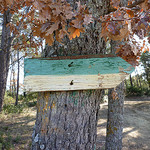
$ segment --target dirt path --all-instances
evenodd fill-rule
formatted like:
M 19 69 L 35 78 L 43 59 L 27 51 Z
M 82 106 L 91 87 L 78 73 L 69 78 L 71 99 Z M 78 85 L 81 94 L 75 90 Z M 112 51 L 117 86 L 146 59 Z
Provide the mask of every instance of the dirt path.
M 124 123 L 123 144 L 123 150 L 150 150 L 150 98 L 149 101 L 144 100 L 140 98 L 136 99 L 132 98 L 131 101 L 125 101 L 124 118 Z M 20 114 L 13 114 L 9 116 L 7 115 L 1 115 L 0 118 L 0 133 L 3 132 L 4 134 L 5 141 L 7 141 L 7 137 L 11 137 L 12 142 L 13 146 L 13 150 L 29 150 L 31 146 L 31 137 L 35 121 L 36 109 L 34 108 L 27 108 L 29 109 Z M 103 103 L 105 104 L 101 104 L 100 117 L 99 121 L 98 122 L 98 133 L 97 146 L 98 150 L 104 150 L 106 130 L 107 112 L 107 103 Z M 130 99 L 125 99 L 128 100 Z M 134 100 L 139 100 L 137 101 Z
M 136 98 L 133 98 L 132 101 L 125 101 L 124 114 L 124 121 L 123 140 L 123 150 L 150 150 L 150 102 L 148 98 L 147 100 L 149 101 L 140 101 L 140 99 L 139 98 L 137 102 L 136 100 L 135 102 Z M 100 148 L 98 149 L 102 150 L 104 149 L 105 141 L 106 130 L 107 112 L 107 103 L 101 104 L 100 119 L 98 123 L 98 140 L 97 138 L 98 145 Z

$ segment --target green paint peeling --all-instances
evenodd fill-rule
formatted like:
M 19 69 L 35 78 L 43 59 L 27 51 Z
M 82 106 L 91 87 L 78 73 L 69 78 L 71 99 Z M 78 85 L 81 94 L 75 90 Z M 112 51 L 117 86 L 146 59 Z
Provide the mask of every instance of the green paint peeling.
M 130 73 L 134 70 L 134 68 L 120 57 L 106 57 L 104 58 L 97 58 L 79 59 L 72 59 L 54 60 L 36 59 L 25 59 L 24 66 L 25 76 L 34 75 L 54 75 L 58 76 L 77 75 L 95 75 L 100 73 L 101 74 L 109 74 L 118 73 L 120 72 L 119 68 L 123 68 L 123 72 Z

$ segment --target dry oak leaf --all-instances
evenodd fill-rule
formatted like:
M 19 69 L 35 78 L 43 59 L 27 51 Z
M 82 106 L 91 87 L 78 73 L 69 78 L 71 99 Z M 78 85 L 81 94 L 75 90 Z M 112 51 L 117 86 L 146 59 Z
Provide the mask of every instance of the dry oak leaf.
M 52 45 L 54 41 L 53 34 L 49 35 L 44 37 L 46 41 L 46 42 L 50 47 Z
M 84 28 L 79 29 L 74 27 L 70 27 L 68 30 L 68 32 L 70 32 L 69 38 L 70 38 L 71 41 L 72 39 L 80 36 L 80 32 L 84 32 Z
M 134 12 L 131 10 L 126 10 L 126 13 L 130 16 L 128 17 L 133 18 L 134 16 Z
M 33 32 L 33 36 L 41 37 L 41 33 L 42 35 L 41 30 L 41 26 L 37 26 L 39 27 L 34 27 L 32 28 Z
M 57 29 L 56 34 L 56 40 L 61 43 L 62 40 L 65 35 L 68 35 L 67 31 L 65 29 L 61 29 L 61 30 L 58 31 Z
M 42 1 L 36 0 L 33 2 L 33 5 L 36 9 L 41 10 L 45 7 L 44 3 Z
M 82 28 L 83 22 L 83 16 L 81 15 L 77 15 L 75 20 L 72 20 L 70 24 L 74 27 L 77 28 Z
M 119 8 L 120 0 L 111 0 L 111 4 L 114 8 L 118 9 L 116 8 Z
M 118 35 L 114 35 L 110 33 L 112 32 L 108 33 L 109 38 L 116 41 L 118 40 L 119 41 L 123 41 L 121 40 L 127 37 L 128 37 L 129 34 L 128 25 L 125 25 L 124 28 L 120 29 L 120 34 Z
M 150 0 L 145 0 L 144 2 L 140 4 L 140 7 L 145 11 L 149 10 L 150 8 Z
M 50 35 L 55 31 L 58 29 L 60 22 L 61 21 L 58 21 L 56 22 L 52 25 L 51 26 L 46 32 L 46 36 Z
M 84 18 L 84 20 L 83 24 L 87 25 L 92 22 L 93 22 L 93 19 L 91 14 L 86 14 Z
M 6 4 L 9 5 L 13 4 L 13 0 L 5 0 Z

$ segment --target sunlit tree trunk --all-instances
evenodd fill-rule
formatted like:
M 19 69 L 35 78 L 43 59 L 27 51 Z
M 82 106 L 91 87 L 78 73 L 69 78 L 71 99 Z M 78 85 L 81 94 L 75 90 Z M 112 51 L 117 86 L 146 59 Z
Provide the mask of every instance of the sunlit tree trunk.
M 108 108 L 107 125 L 106 140 L 105 149 L 108 150 L 121 150 L 122 148 L 122 139 L 123 133 L 122 135 L 123 129 L 123 121 L 124 103 L 125 92 L 124 87 L 124 82 L 123 82 L 114 89 L 110 89 L 108 93 Z M 112 41 L 111 42 L 111 47 L 112 53 L 115 53 L 115 47 L 117 43 L 118 42 Z M 120 2 L 120 6 L 126 6 L 128 4 L 128 0 L 121 0 Z
M 121 150 L 122 148 L 122 137 L 123 125 L 123 121 L 124 103 L 125 91 L 124 87 L 124 83 L 123 82 L 114 89 L 110 89 L 108 95 L 108 114 L 107 127 L 106 144 L 106 150 Z
M 33 136 L 32 150 L 38 150 L 43 149 L 48 150 L 52 149 L 53 150 L 96 150 L 97 121 L 98 115 L 99 106 L 101 97 L 101 90 L 90 90 L 85 91 L 77 91 L 59 92 L 55 92 L 39 93 L 38 104 L 38 109 L 35 127 L 34 131 Z M 86 32 L 82 34 L 79 38 L 74 39 L 70 41 L 68 38 L 65 38 L 62 45 L 56 42 L 55 41 L 54 46 L 50 47 L 46 47 L 46 49 L 42 55 L 44 57 L 58 56 L 62 55 L 64 56 L 71 55 L 75 55 L 96 54 L 105 53 L 105 43 L 100 34 L 101 32 L 101 24 L 94 20 L 94 23 L 88 26 Z M 97 1 L 93 0 L 85 1 L 80 1 L 87 4 L 91 9 L 96 17 L 106 14 L 108 12 L 109 2 L 108 0 Z M 68 0 L 72 5 L 76 5 L 77 0 Z
M 7 78 L 9 66 L 10 54 L 11 39 L 10 36 L 10 30 L 9 26 L 6 25 L 10 22 L 11 16 L 10 11 L 8 10 L 4 12 L 3 16 L 2 33 L 1 41 L 0 56 L 0 112 L 2 111 L 2 107 L 4 98 L 4 94 L 5 94 Z

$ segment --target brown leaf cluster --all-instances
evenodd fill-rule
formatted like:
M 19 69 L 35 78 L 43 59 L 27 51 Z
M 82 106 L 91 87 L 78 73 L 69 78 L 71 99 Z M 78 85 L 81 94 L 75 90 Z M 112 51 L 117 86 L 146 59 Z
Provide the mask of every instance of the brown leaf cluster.
M 0 13 L 4 13 L 5 11 L 9 9 L 12 15 L 17 13 L 21 13 L 18 11 L 26 6 L 28 9 L 27 13 L 20 15 L 19 20 L 13 22 L 8 24 L 7 27 L 9 27 L 13 35 L 17 35 L 15 36 L 23 41 L 21 43 L 17 42 L 14 45 L 15 50 L 19 47 L 25 50 L 29 47 L 33 47 L 35 49 L 35 53 L 37 53 L 36 47 L 41 45 L 41 42 L 38 41 L 38 38 L 34 38 L 35 36 L 46 40 L 49 45 L 52 45 L 55 38 L 58 42 L 62 42 L 62 39 L 67 35 L 71 41 L 74 38 L 79 37 L 82 32 L 85 32 L 85 28 L 89 23 L 93 22 L 93 18 L 88 9 L 85 5 L 81 5 L 81 3 L 77 1 L 77 6 L 75 10 L 73 8 L 67 1 L 63 0 L 26 0 L 22 1 L 18 0 L 0 0 Z M 150 31 L 150 0 L 146 0 L 141 3 L 137 1 L 133 1 L 129 0 L 127 7 L 120 7 L 120 0 L 111 0 L 111 6 L 115 8 L 112 12 L 100 18 L 94 18 L 102 23 L 102 28 L 101 35 L 106 41 L 111 40 L 122 41 L 123 44 L 118 45 L 117 52 L 116 50 L 117 55 L 121 57 L 130 63 L 135 65 L 138 59 L 141 54 L 143 48 L 142 48 L 134 41 L 131 42 L 131 38 L 135 34 L 142 38 L 146 37 Z M 21 32 L 19 32 L 18 28 L 22 28 L 27 31 L 29 24 L 32 28 L 32 33 L 25 35 Z
M 119 8 L 120 0 L 111 0 L 110 4 L 115 8 L 118 9 Z
M 131 7 L 119 7 L 118 2 L 116 7 L 117 9 L 116 11 L 102 17 L 100 21 L 102 22 L 102 29 L 101 36 L 106 40 L 104 41 L 111 40 L 115 40 L 126 44 L 122 44 L 118 45 L 118 47 L 116 51 L 117 55 L 121 57 L 128 62 L 133 65 L 137 65 L 138 60 L 141 55 L 143 48 L 144 47 L 139 46 L 138 42 L 133 41 L 133 37 L 135 34 L 142 38 L 149 36 L 150 28 L 150 13 L 149 9 L 150 4 L 150 0 L 145 0 L 144 2 L 139 4 L 140 5 L 133 5 L 135 4 L 134 2 L 136 1 L 129 1 L 128 5 Z M 115 0 L 112 0 L 112 4 L 116 2 Z M 130 6 L 134 6 L 133 8 Z
M 81 32 L 84 32 L 84 25 L 88 25 L 91 21 L 92 23 L 92 16 L 89 12 L 89 11 L 86 7 L 86 6 L 80 4 L 80 2 L 77 3 L 77 10 L 73 10 L 73 9 L 70 5 L 70 4 L 65 1 L 59 0 L 55 2 L 48 0 L 50 1 L 40 0 L 35 0 L 33 4 L 32 10 L 30 12 L 35 11 L 33 10 L 38 10 L 38 14 L 37 21 L 36 20 L 33 29 L 34 32 L 33 33 L 34 36 L 38 36 L 45 39 L 47 44 L 52 45 L 54 41 L 54 34 L 55 36 L 57 41 L 60 42 L 66 34 L 70 39 L 71 40 L 76 37 L 79 37 Z M 29 14 L 31 17 L 30 13 Z M 32 16 L 31 19 L 33 18 Z

